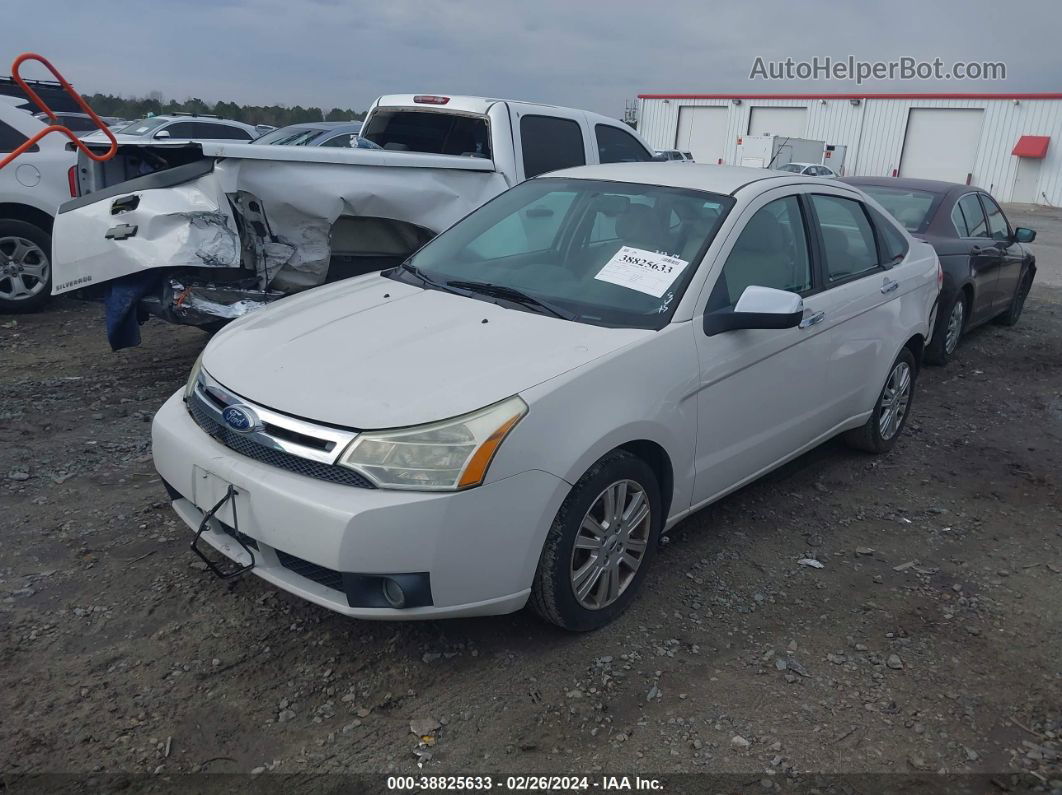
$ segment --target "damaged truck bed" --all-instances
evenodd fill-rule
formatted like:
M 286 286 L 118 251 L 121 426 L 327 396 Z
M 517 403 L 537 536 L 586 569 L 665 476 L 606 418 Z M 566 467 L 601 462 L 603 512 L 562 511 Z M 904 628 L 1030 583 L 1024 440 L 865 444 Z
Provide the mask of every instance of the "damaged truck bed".
M 114 348 L 139 342 L 136 320 L 149 313 L 175 323 L 214 327 L 272 301 L 318 285 L 395 266 L 439 232 L 515 183 L 550 170 L 586 163 L 652 159 L 650 149 L 623 123 L 583 111 L 490 99 L 406 95 L 381 97 L 369 112 L 362 134 L 384 148 L 380 150 L 200 142 L 158 141 L 122 145 L 114 159 L 97 164 L 82 155 L 78 165 L 79 197 L 61 206 L 54 225 L 54 295 L 76 290 L 104 296 L 108 303 L 108 328 Z

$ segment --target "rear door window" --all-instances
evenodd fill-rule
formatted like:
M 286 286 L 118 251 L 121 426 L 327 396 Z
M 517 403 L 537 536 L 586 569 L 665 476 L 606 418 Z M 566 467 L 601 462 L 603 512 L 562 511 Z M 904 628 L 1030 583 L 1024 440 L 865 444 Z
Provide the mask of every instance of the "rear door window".
M 906 254 L 909 248 L 906 238 L 900 232 L 887 218 L 872 207 L 866 207 L 878 231 L 878 238 L 881 249 L 881 261 L 887 265 L 897 264 Z
M 198 122 L 198 137 L 210 139 L 233 140 L 247 141 L 251 140 L 251 135 L 246 131 L 231 125 L 218 124 L 209 122 Z
M 988 225 L 988 233 L 994 240 L 1001 241 L 1008 241 L 1011 235 L 1008 222 L 1000 207 L 991 197 L 986 194 L 981 194 L 981 199 L 985 209 Z
M 9 125 L 0 121 L 0 153 L 9 153 L 25 142 L 28 138 Z M 35 145 L 29 151 L 39 151 L 39 147 Z
M 811 198 L 821 231 L 827 278 L 828 282 L 835 283 L 870 271 L 878 267 L 879 261 L 874 232 L 862 204 L 856 200 L 829 195 L 812 194 Z
M 970 237 L 974 238 L 987 237 L 987 228 L 982 207 L 975 194 L 971 193 L 960 198 L 952 212 L 952 220 L 960 237 Z
M 552 171 L 586 164 L 586 160 L 582 132 L 579 124 L 573 120 L 539 115 L 524 115 L 520 121 L 520 128 L 525 179 Z
M 652 159 L 651 153 L 639 143 L 635 137 L 619 128 L 608 125 L 598 124 L 595 128 L 600 163 L 639 162 L 646 162 Z M 681 159 L 681 155 L 673 153 L 676 158 Z

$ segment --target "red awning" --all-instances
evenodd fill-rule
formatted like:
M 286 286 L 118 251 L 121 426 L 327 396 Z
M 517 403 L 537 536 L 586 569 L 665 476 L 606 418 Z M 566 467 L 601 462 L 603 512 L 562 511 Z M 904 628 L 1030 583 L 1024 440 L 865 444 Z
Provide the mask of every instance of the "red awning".
M 1033 136 L 1023 135 L 1019 139 L 1012 152 L 1015 156 L 1041 159 L 1045 157 L 1048 147 L 1050 139 L 1048 136 Z

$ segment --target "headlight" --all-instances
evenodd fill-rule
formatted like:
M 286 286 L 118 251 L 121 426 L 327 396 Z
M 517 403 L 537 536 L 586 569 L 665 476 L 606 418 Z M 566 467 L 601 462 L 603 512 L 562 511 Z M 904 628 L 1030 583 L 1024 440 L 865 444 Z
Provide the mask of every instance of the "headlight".
M 507 435 L 527 411 L 527 406 L 521 398 L 515 396 L 496 404 L 457 418 L 410 428 L 360 434 L 341 455 L 337 463 L 358 471 L 380 486 L 387 488 L 443 491 L 464 489 L 481 484 L 497 450 Z
M 201 352 L 194 363 L 185 385 L 184 396 L 185 400 L 191 397 L 195 389 L 199 375 L 201 371 L 202 367 L 203 352 Z

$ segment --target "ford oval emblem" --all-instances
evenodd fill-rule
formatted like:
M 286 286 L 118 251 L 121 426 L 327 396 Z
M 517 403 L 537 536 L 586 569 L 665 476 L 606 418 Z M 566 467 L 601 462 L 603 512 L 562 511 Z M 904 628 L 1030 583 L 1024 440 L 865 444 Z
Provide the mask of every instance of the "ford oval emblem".
M 242 433 L 248 433 L 256 429 L 259 423 L 258 417 L 249 407 L 241 405 L 230 405 L 223 410 L 222 414 L 222 418 L 225 424 L 233 430 Z

